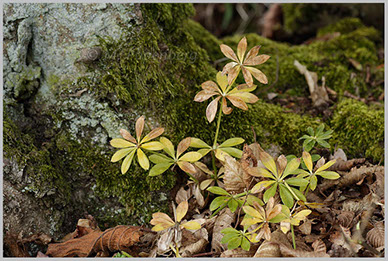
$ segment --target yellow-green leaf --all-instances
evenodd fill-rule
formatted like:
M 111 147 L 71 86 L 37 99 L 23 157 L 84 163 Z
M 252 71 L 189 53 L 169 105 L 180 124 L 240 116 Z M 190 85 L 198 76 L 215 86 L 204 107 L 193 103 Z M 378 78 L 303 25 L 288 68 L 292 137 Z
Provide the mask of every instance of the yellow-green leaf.
M 317 173 L 325 170 L 332 166 L 336 161 L 336 159 L 335 159 L 333 160 L 332 160 L 328 162 L 319 168 L 318 169 L 315 173 Z
M 263 200 L 265 203 L 268 202 L 269 198 L 273 197 L 275 195 L 277 188 L 277 184 L 279 183 L 277 183 L 273 184 L 270 188 L 266 190 L 263 196 Z
M 311 214 L 312 211 L 310 210 L 303 210 L 299 212 L 294 215 L 293 214 L 293 219 L 295 219 L 299 221 L 301 221 L 305 219 L 309 214 Z
M 120 160 L 133 150 L 135 149 L 133 148 L 125 148 L 127 149 L 123 149 L 116 151 L 118 152 L 115 152 L 111 159 L 111 162 L 116 162 Z
M 222 75 L 221 71 L 220 73 L 219 71 L 216 76 L 216 80 L 222 91 L 224 92 L 228 84 L 228 79 L 226 75 Z
M 165 172 L 173 163 L 159 163 L 161 164 L 156 164 L 156 165 L 152 167 L 149 173 L 149 176 L 156 176 L 161 174 Z
M 300 159 L 296 158 L 294 158 L 287 164 L 282 176 L 282 180 L 283 179 L 289 175 L 291 174 L 295 174 L 295 173 L 300 165 Z
M 115 138 L 117 139 L 112 139 L 110 142 L 111 146 L 112 146 L 116 148 L 122 148 L 133 147 L 137 146 L 135 144 L 120 138 Z
M 236 148 L 228 147 L 225 147 L 218 149 L 221 150 L 226 153 L 232 156 L 237 158 L 241 158 L 243 153 L 242 151 Z
M 276 182 L 273 180 L 269 181 L 262 181 L 256 184 L 252 189 L 252 193 L 257 193 L 261 191 L 263 189 L 271 185 Z
M 277 171 L 276 165 L 274 160 L 271 155 L 270 155 L 264 151 L 260 151 L 259 154 L 260 159 L 261 161 L 267 169 L 277 177 L 278 176 Z
M 164 163 L 172 162 L 173 164 L 174 160 L 170 158 L 163 154 L 159 153 L 155 153 L 150 156 L 149 155 L 149 160 L 153 163 L 155 164 Z
M 154 141 L 152 142 L 145 143 L 141 145 L 141 148 L 148 150 L 156 151 L 161 150 L 165 147 L 164 146 L 161 142 Z
M 132 162 L 134 155 L 136 151 L 137 150 L 133 150 L 133 151 L 129 153 L 123 161 L 121 167 L 121 173 L 124 174 L 127 172 Z
M 160 141 L 164 146 L 163 150 L 169 155 L 173 158 L 175 159 L 175 152 L 174 147 L 171 141 L 168 139 L 164 137 L 162 137 L 161 136 Z
M 222 143 L 219 147 L 219 148 L 226 147 L 230 147 L 238 145 L 244 142 L 245 140 L 242 138 L 231 138 L 227 140 Z
M 310 172 L 311 174 L 312 170 L 312 166 L 313 167 L 312 163 L 312 159 L 310 154 L 306 151 L 303 151 L 302 155 L 303 159 L 304 162 L 306 166 Z
M 200 153 L 196 152 L 187 152 L 187 153 L 183 155 L 183 156 L 179 158 L 179 162 L 180 161 L 195 162 L 199 160 L 199 159 L 203 157 L 202 156 Z
M 140 165 L 144 170 L 148 170 L 149 168 L 149 161 L 147 157 L 143 151 L 139 148 L 138 150 L 137 148 L 137 158 Z
M 201 149 L 196 152 L 200 153 L 202 156 L 203 157 L 204 156 L 212 150 L 213 149 Z
M 202 181 L 200 185 L 200 189 L 203 190 L 205 190 L 209 185 L 210 187 L 211 183 L 215 180 L 211 179 L 207 179 L 203 181 Z
M 257 210 L 250 206 L 243 206 L 243 208 L 244 212 L 250 216 L 258 219 L 259 220 L 263 220 L 263 217 Z
M 191 138 L 190 147 L 197 148 L 211 148 L 211 146 L 210 146 L 200 139 L 196 138 L 192 138 L 194 137 Z
M 198 222 L 194 221 L 191 221 L 187 222 L 183 224 L 180 225 L 186 229 L 191 230 L 197 230 L 201 228 L 201 226 Z
M 176 216 L 177 220 L 175 221 L 180 222 L 182 219 L 186 214 L 188 210 L 188 203 L 187 201 L 183 201 L 177 206 L 176 211 Z
M 316 175 L 320 175 L 322 177 L 326 179 L 337 179 L 341 176 L 337 173 L 332 171 L 322 171 L 318 173 L 316 173 Z

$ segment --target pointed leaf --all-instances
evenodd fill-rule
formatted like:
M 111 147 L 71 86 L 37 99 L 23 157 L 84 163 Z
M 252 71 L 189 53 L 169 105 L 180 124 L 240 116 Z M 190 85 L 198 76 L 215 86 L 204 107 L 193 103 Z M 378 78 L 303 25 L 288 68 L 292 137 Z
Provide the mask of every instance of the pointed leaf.
M 241 248 L 246 251 L 249 251 L 250 249 L 250 243 L 248 239 L 244 237 L 242 239 Z
M 241 138 L 231 138 L 225 141 L 220 145 L 219 144 L 219 148 L 226 147 L 230 147 L 238 145 L 244 142 L 245 140 Z
M 233 61 L 239 62 L 237 57 L 233 50 L 228 46 L 224 44 L 221 44 L 220 47 L 221 51 L 224 55 L 230 59 L 235 60 Z
M 219 96 L 211 102 L 209 104 L 207 107 L 206 112 L 206 116 L 210 124 L 213 121 L 217 112 L 218 104 L 218 102 L 220 98 L 220 96 Z
M 244 63 L 247 62 L 254 57 L 256 57 L 261 47 L 262 46 L 256 46 L 252 48 L 251 48 L 247 54 L 245 58 Z
M 123 149 L 116 151 L 118 152 L 115 152 L 111 159 L 111 162 L 116 162 L 120 160 L 133 150 L 136 148 L 125 148 L 127 149 Z
M 267 84 L 268 82 L 266 75 L 259 70 L 253 67 L 245 67 L 260 83 Z
M 313 166 L 311 155 L 306 151 L 303 151 L 302 156 L 304 162 L 307 168 L 310 172 L 311 174 Z
M 199 149 L 201 150 L 196 151 L 202 155 L 202 157 L 203 157 L 213 149 Z
M 340 178 L 340 175 L 338 173 L 331 171 L 322 171 L 318 173 L 316 173 L 316 175 L 320 175 L 322 177 L 326 179 L 336 179 Z
M 240 62 L 242 63 L 244 58 L 244 55 L 246 51 L 247 47 L 247 41 L 246 37 L 243 37 L 240 41 L 237 47 L 237 56 Z
M 211 146 L 210 146 L 203 141 L 197 138 L 195 138 L 191 137 L 190 147 L 197 148 L 211 148 Z
M 214 92 L 219 92 L 219 91 L 218 87 L 216 83 L 212 81 L 207 81 L 201 84 L 202 89 L 207 91 Z
M 238 237 L 231 239 L 228 243 L 228 250 L 232 250 L 238 248 L 241 244 L 242 240 L 241 236 L 239 237 Z
M 163 150 L 169 155 L 173 158 L 175 159 L 175 153 L 174 146 L 170 140 L 164 137 L 162 137 L 161 136 L 160 141 L 164 146 Z
M 296 199 L 294 195 L 294 198 L 297 200 L 302 200 L 304 203 L 306 200 L 306 198 L 305 197 L 301 191 L 293 187 L 290 187 L 292 191 L 297 197 Z
M 261 161 L 268 170 L 277 177 L 278 176 L 277 171 L 276 165 L 274 159 L 269 154 L 264 151 L 260 151 L 259 154 L 259 156 Z
M 236 148 L 228 147 L 224 147 L 219 149 L 220 150 L 232 156 L 237 158 L 241 158 L 243 153 L 242 151 Z
M 127 172 L 131 164 L 136 150 L 133 150 L 133 151 L 129 153 L 123 161 L 121 167 L 121 173 L 124 174 Z
M 183 156 L 179 158 L 179 162 L 180 161 L 195 162 L 199 160 L 199 159 L 203 157 L 202 156 L 200 153 L 196 152 L 187 152 L 187 153 L 183 155 Z
M 314 131 L 312 127 L 308 127 L 307 130 L 307 131 L 310 136 L 314 136 Z
M 233 213 L 237 210 L 238 206 L 239 205 L 237 201 L 233 199 L 230 199 L 228 202 L 228 206 L 232 213 Z
M 247 70 L 246 67 L 242 66 L 241 67 L 244 79 L 246 84 L 251 87 L 252 85 L 253 87 L 253 79 L 251 74 L 250 71 Z
M 154 129 L 142 139 L 141 143 L 144 143 L 149 141 L 160 136 L 164 132 L 164 128 L 156 128 Z
M 203 190 L 204 190 L 209 186 L 211 185 L 214 180 L 212 179 L 207 179 L 203 181 L 202 181 L 200 185 L 200 189 Z
M 279 184 L 279 191 L 280 197 L 283 203 L 289 208 L 291 208 L 293 205 L 294 200 L 292 195 L 288 189 L 282 184 Z
M 176 157 L 179 158 L 180 155 L 189 148 L 191 142 L 191 138 L 189 137 L 188 137 L 184 139 L 178 144 L 177 149 L 177 153 Z
M 149 161 L 147 157 L 143 151 L 139 148 L 138 150 L 137 148 L 137 158 L 140 165 L 144 170 L 148 170 L 149 168 Z
M 140 147 L 147 150 L 156 151 L 164 149 L 164 145 L 160 142 L 156 141 L 150 141 L 152 142 L 148 142 L 141 145 Z
M 140 142 L 140 139 L 144 128 L 144 124 L 145 118 L 146 117 L 142 116 L 136 121 L 136 137 L 138 142 Z
M 318 144 L 326 148 L 330 148 L 330 144 L 322 139 L 318 138 L 317 139 Z
M 259 100 L 257 96 L 251 93 L 247 92 L 237 92 L 239 93 L 229 94 L 228 93 L 228 97 L 233 96 L 238 98 L 247 103 L 251 103 L 252 104 L 258 101 Z
M 269 55 L 261 55 L 254 57 L 248 60 L 244 61 L 244 65 L 254 66 L 262 64 L 266 62 L 270 57 Z
M 314 191 L 317 185 L 317 178 L 314 174 L 312 177 L 311 175 L 310 182 L 310 188 L 313 192 Z
M 278 183 L 275 183 L 275 184 L 271 186 L 271 187 L 266 190 L 263 196 L 263 200 L 265 203 L 268 202 L 268 201 L 272 196 L 273 198 L 277 190 Z
M 265 188 L 271 185 L 276 182 L 273 180 L 269 181 L 262 181 L 256 184 L 252 189 L 252 193 L 257 193 L 261 191 Z
M 306 186 L 309 182 L 306 180 L 302 178 L 295 177 L 291 177 L 293 178 L 290 178 L 286 180 L 287 184 L 294 186 Z
M 336 159 L 335 159 L 333 160 L 332 160 L 328 162 L 316 170 L 315 174 L 316 172 L 316 174 L 327 169 L 333 165 L 336 161 Z
M 175 221 L 180 222 L 182 219 L 186 214 L 188 210 L 188 203 L 187 201 L 183 201 L 177 206 L 176 211 L 176 216 L 177 220 Z
M 173 163 L 174 161 L 174 160 L 170 158 L 163 154 L 159 153 L 155 153 L 150 156 L 149 155 L 149 159 L 152 163 L 156 164 L 165 163 L 170 163 L 168 162 Z
M 248 110 L 248 107 L 246 103 L 240 98 L 235 96 L 229 95 L 227 95 L 226 98 L 229 99 L 234 106 L 243 110 Z
M 211 203 L 209 207 L 209 210 L 213 211 L 220 207 L 222 205 L 227 201 L 228 197 L 226 196 L 218 196 L 220 197 L 216 197 Z
M 120 138 L 116 138 L 118 139 L 112 139 L 110 142 L 111 146 L 115 147 L 116 148 L 123 148 L 134 147 L 137 145 L 135 144 Z
M 185 161 L 178 161 L 177 164 L 184 172 L 191 174 L 195 174 L 197 171 L 194 166 L 190 163 Z
M 211 97 L 218 94 L 217 92 L 203 90 L 199 92 L 198 92 L 194 98 L 194 101 L 198 102 L 202 102 L 209 99 Z
M 316 142 L 316 140 L 314 139 L 306 139 L 305 141 L 304 139 L 303 146 L 304 150 L 308 152 L 311 151 L 311 150 L 314 146 Z
M 210 187 L 206 190 L 214 194 L 219 195 L 230 195 L 227 191 L 222 188 L 214 186 L 212 187 Z
M 159 175 L 163 173 L 170 168 L 172 164 L 173 166 L 173 163 L 159 163 L 161 164 L 156 164 L 156 165 L 152 167 L 149 173 L 149 176 L 155 176 Z
M 201 229 L 201 225 L 198 222 L 194 221 L 191 221 L 187 222 L 181 225 L 183 227 L 188 230 L 196 230 Z
M 120 133 L 123 138 L 131 142 L 136 144 L 137 142 L 135 138 L 126 130 L 124 129 L 120 129 Z
M 228 84 L 228 80 L 226 75 L 222 75 L 221 71 L 220 73 L 219 71 L 216 76 L 216 80 L 222 91 L 224 92 Z
M 283 179 L 287 177 L 288 175 L 292 174 L 296 174 L 298 169 L 300 165 L 300 159 L 296 158 L 294 158 L 288 163 L 283 173 L 282 178 Z

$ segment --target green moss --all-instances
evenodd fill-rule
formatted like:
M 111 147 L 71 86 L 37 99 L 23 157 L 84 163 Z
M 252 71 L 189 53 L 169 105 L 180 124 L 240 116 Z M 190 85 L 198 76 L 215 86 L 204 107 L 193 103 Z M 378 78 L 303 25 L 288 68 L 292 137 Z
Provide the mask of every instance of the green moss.
M 362 26 L 353 31 L 324 42 L 318 41 L 308 45 L 304 45 L 292 46 L 285 44 L 272 41 L 254 34 L 250 34 L 246 35 L 248 42 L 250 48 L 256 45 L 262 45 L 260 53 L 265 54 L 269 54 L 271 57 L 267 62 L 257 67 L 267 75 L 270 85 L 274 83 L 276 79 L 276 68 L 279 67 L 278 80 L 274 87 L 279 92 L 289 92 L 303 96 L 309 96 L 308 87 L 304 77 L 296 69 L 293 63 L 296 59 L 302 64 L 307 66 L 308 70 L 317 72 L 319 81 L 323 75 L 326 80 L 326 85 L 338 92 L 340 97 L 346 89 L 351 93 L 355 93 L 355 86 L 358 86 L 359 92 L 361 97 L 365 97 L 371 94 L 377 97 L 383 92 L 383 84 L 372 87 L 365 82 L 365 77 L 363 73 L 356 70 L 349 62 L 349 58 L 356 60 L 364 66 L 369 65 L 376 66 L 384 62 L 377 57 L 377 47 L 381 42 L 381 36 L 374 28 Z M 223 42 L 235 49 L 242 36 L 236 36 L 224 38 Z M 375 74 L 371 77 L 380 77 L 383 75 Z M 280 61 L 277 66 L 277 56 Z M 238 80 L 243 81 L 242 76 Z
M 329 33 L 340 32 L 338 33 L 345 34 L 350 33 L 358 29 L 366 26 L 362 24 L 362 23 L 360 19 L 351 17 L 343 19 L 336 23 L 331 24 L 318 30 L 317 36 L 319 37 Z
M 366 157 L 373 160 L 375 162 L 384 161 L 384 110 L 382 107 L 378 108 L 374 108 L 363 103 L 350 99 L 345 99 L 339 103 L 335 111 L 332 119 L 330 123 L 333 130 L 334 130 L 333 137 L 331 144 L 343 148 L 349 157 Z

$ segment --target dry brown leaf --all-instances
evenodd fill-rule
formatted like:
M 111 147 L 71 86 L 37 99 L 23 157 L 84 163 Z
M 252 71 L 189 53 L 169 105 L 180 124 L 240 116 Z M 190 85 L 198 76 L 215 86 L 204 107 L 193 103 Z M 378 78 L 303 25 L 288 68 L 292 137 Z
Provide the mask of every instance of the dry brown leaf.
M 281 257 L 281 254 L 280 249 L 278 244 L 272 242 L 266 241 L 264 241 L 257 250 L 253 257 Z
M 342 211 L 337 217 L 337 219 L 340 225 L 344 227 L 349 228 L 353 226 L 358 220 L 359 219 L 355 220 L 355 213 L 352 211 Z
M 322 252 L 302 251 L 304 250 L 295 249 L 288 247 L 283 244 L 279 244 L 281 255 L 284 257 L 307 257 L 311 258 L 324 257 L 331 257 L 327 254 Z
M 362 164 L 367 160 L 364 158 L 357 158 L 359 159 L 346 160 L 340 159 L 336 160 L 336 162 L 327 170 L 334 171 L 348 171 L 350 170 L 355 166 Z
M 340 246 L 349 250 L 352 252 L 354 251 L 356 254 L 362 247 L 362 246 L 358 244 L 353 242 L 351 239 L 351 234 L 350 229 L 340 226 L 341 230 L 342 231 L 336 231 L 332 234 L 330 236 L 329 241 L 336 245 Z
M 314 250 L 314 252 L 318 253 L 322 253 L 326 254 L 327 251 L 325 243 L 320 239 L 318 239 L 313 242 L 312 246 Z
M 318 86 L 318 78 L 317 73 L 308 71 L 306 67 L 302 65 L 296 60 L 295 59 L 294 64 L 294 65 L 301 74 L 304 75 L 308 85 L 311 96 L 312 103 L 314 107 L 325 107 L 328 105 L 329 99 L 328 94 L 325 87 L 323 86 Z
M 374 247 L 376 248 L 383 247 L 384 245 L 385 238 L 384 235 L 384 223 L 382 220 L 381 222 L 377 222 L 374 227 L 374 228 L 369 231 L 368 232 L 366 236 L 367 241 Z
M 177 153 L 176 157 L 179 158 L 179 156 L 189 148 L 191 142 L 191 138 L 189 137 L 188 137 L 184 139 L 178 144 L 177 149 Z
M 240 163 L 238 162 L 232 157 L 228 155 L 225 155 L 225 159 L 224 166 L 225 170 L 223 179 L 226 191 L 227 191 L 232 194 L 237 194 L 243 192 L 246 188 L 243 177 L 244 173 Z
M 254 256 L 256 251 L 257 251 L 258 246 L 252 245 L 251 246 L 249 251 L 246 251 L 241 248 L 239 248 L 231 250 L 227 250 L 221 253 L 220 257 L 223 258 L 231 257 L 234 258 L 241 258 L 252 257 Z
M 311 233 L 311 229 L 312 221 L 308 219 L 306 219 L 303 224 L 298 227 L 301 232 L 305 235 L 310 235 Z
M 231 212 L 229 208 L 224 208 L 224 209 L 220 211 L 215 221 L 214 228 L 213 227 L 212 241 L 211 245 L 212 247 L 212 251 L 219 253 L 220 253 L 227 249 L 227 245 L 225 244 L 221 244 L 221 241 L 224 235 L 221 232 L 224 228 L 231 227 L 231 225 L 235 220 L 236 214 Z
M 216 98 L 213 101 L 208 104 L 206 111 L 206 116 L 209 122 L 209 123 L 213 121 L 215 117 L 217 110 L 218 106 L 218 102 L 220 98 L 220 96 Z
M 208 238 L 208 233 L 206 229 L 202 228 L 193 232 L 187 230 L 183 230 L 183 235 L 182 246 L 179 250 L 181 254 L 182 257 L 190 257 L 193 255 L 204 251 L 208 243 L 209 243 Z M 202 221 L 205 222 L 205 220 Z
M 136 137 L 138 140 L 139 143 L 140 141 L 141 135 L 143 131 L 144 127 L 145 117 L 143 116 L 141 116 L 136 122 L 135 128 L 136 132 Z

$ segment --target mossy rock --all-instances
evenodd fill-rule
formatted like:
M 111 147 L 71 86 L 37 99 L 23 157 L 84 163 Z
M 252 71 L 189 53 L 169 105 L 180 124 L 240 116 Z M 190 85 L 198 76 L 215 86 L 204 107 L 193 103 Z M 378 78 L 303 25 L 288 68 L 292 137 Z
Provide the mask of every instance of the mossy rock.
M 381 106 L 368 106 L 361 102 L 350 99 L 344 99 L 338 104 L 330 123 L 332 129 L 334 130 L 331 144 L 342 148 L 346 153 L 355 157 L 366 157 L 373 160 L 375 162 L 384 162 L 384 108 Z

